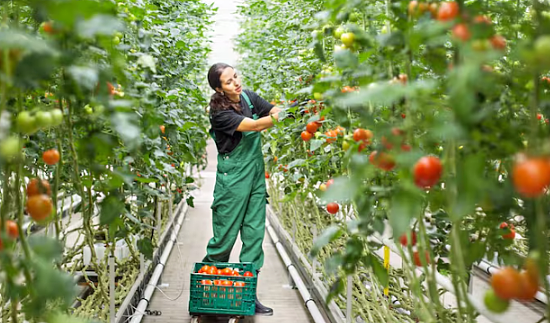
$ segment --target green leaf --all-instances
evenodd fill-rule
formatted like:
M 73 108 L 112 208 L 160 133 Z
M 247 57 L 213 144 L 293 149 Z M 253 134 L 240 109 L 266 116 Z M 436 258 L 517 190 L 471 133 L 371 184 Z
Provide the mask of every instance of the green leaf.
M 120 217 L 125 211 L 125 205 L 121 200 L 121 196 L 116 196 L 110 195 L 105 198 L 100 204 L 100 224 L 103 225 L 110 224 L 116 219 Z
M 288 167 L 289 169 L 297 166 L 304 166 L 306 164 L 306 160 L 304 159 L 297 159 L 295 160 L 294 160 L 290 163 L 289 163 Z
M 420 91 L 429 92 L 427 93 L 434 91 L 437 84 L 435 81 L 429 80 L 423 80 L 421 81 L 411 82 L 406 86 L 399 84 L 390 84 L 386 82 L 372 83 L 367 87 L 363 87 L 357 92 L 349 93 L 342 98 L 336 99 L 336 103 L 341 106 L 354 107 L 362 107 L 369 103 L 381 105 L 390 105 L 395 103 L 405 97 L 412 96 Z
M 324 142 L 323 140 L 314 139 L 310 141 L 310 151 L 314 151 L 321 147 Z
M 403 185 L 394 192 L 391 204 L 391 211 L 389 215 L 389 221 L 392 228 L 394 237 L 398 237 L 409 230 L 411 221 L 414 217 L 421 215 L 422 209 L 422 204 L 423 199 L 421 193 L 414 187 Z
M 344 290 L 344 285 L 343 281 L 341 277 L 337 277 L 335 282 L 330 286 L 329 292 L 327 296 L 326 303 L 330 303 L 334 298 L 341 294 Z
M 77 33 L 82 37 L 87 38 L 93 38 L 99 35 L 111 36 L 120 31 L 124 29 L 121 21 L 117 17 L 100 14 L 94 16 L 90 19 L 78 22 L 76 28 Z
M 45 261 L 51 262 L 52 261 L 57 262 L 61 260 L 63 253 L 63 246 L 60 241 L 49 237 L 43 236 L 31 235 L 28 239 L 29 245 L 34 254 L 37 257 Z
M 357 182 L 353 181 L 347 177 L 343 176 L 334 179 L 334 183 L 328 188 L 328 190 L 321 195 L 321 199 L 324 201 L 336 202 L 347 201 L 351 199 L 356 194 L 358 187 Z
M 154 248 L 153 247 L 151 240 L 146 238 L 143 238 L 139 240 L 138 239 L 137 244 L 138 249 L 147 259 L 152 260 Z
M 188 207 L 193 207 L 194 209 L 194 198 L 193 196 L 189 196 L 186 200 L 186 203 L 190 206 Z
M 457 176 L 456 175 L 457 185 L 457 190 L 458 194 L 454 203 L 453 211 L 449 215 L 453 221 L 457 221 L 461 219 L 466 215 L 474 211 L 476 204 L 483 195 L 486 186 L 486 179 L 484 175 L 485 171 L 485 159 L 483 155 L 479 154 L 480 155 L 468 155 L 462 163 L 458 163 Z
M 19 49 L 25 52 L 32 52 L 51 55 L 57 54 L 57 51 L 50 47 L 48 43 L 42 39 L 38 38 L 23 31 L 18 30 L 14 28 L 10 28 L 9 30 L 4 30 L 0 31 L 0 48 L 5 49 Z
M 91 90 L 97 86 L 99 78 L 98 71 L 94 68 L 82 66 L 70 66 L 67 71 L 71 78 L 81 86 L 86 89 Z
M 118 112 L 112 114 L 111 119 L 112 125 L 118 134 L 128 147 L 131 151 L 138 146 L 140 133 L 140 129 L 137 125 L 137 116 L 129 113 L 122 113 Z
M 56 301 L 56 307 L 60 309 L 66 309 L 75 298 L 77 289 L 72 276 L 67 273 L 55 269 L 50 262 L 39 259 L 32 263 L 33 281 L 31 283 L 36 295 L 26 305 L 24 309 L 25 312 L 35 317 L 42 315 L 46 304 Z
M 313 257 L 317 256 L 318 252 L 324 247 L 337 239 L 342 236 L 344 232 L 342 228 L 336 225 L 332 225 L 325 230 L 321 235 L 316 238 L 313 244 L 310 254 Z
M 383 264 L 378 257 L 377 258 L 374 254 L 370 254 L 366 257 L 370 258 L 369 262 L 374 273 L 382 286 L 387 286 L 389 282 L 389 274 L 386 268 L 384 268 Z

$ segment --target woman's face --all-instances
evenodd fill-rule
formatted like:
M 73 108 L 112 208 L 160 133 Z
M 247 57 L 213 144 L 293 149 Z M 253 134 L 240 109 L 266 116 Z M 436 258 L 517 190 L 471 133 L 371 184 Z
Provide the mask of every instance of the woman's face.
M 241 84 L 241 80 L 236 72 L 233 68 L 227 67 L 222 73 L 220 77 L 221 84 L 223 92 L 227 95 L 231 97 L 237 97 L 241 94 L 242 90 Z

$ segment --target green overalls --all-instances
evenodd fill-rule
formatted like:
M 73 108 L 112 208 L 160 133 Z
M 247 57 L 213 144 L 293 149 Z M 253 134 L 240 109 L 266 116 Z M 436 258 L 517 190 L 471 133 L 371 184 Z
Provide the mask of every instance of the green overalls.
M 263 266 L 264 256 L 262 245 L 265 233 L 266 203 L 266 194 L 265 171 L 261 145 L 261 132 L 242 132 L 242 139 L 234 150 L 227 154 L 218 154 L 216 180 L 214 195 L 214 201 L 211 207 L 212 211 L 213 228 L 214 236 L 208 243 L 206 255 L 202 262 L 228 262 L 234 244 L 240 231 L 243 244 L 240 256 L 240 262 L 252 262 L 258 270 Z M 243 92 L 243 96 L 252 111 L 254 120 L 258 119 L 248 96 Z M 210 134 L 215 138 L 213 129 Z

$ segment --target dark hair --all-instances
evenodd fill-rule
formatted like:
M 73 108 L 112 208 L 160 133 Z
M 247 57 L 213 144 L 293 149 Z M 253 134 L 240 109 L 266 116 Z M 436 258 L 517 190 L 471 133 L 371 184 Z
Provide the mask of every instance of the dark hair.
M 228 64 L 222 63 L 217 63 L 212 65 L 208 73 L 208 80 L 209 84 L 214 91 L 216 91 L 211 97 L 210 104 L 210 109 L 211 113 L 219 111 L 224 110 L 232 109 L 238 112 L 241 112 L 241 108 L 240 103 L 232 102 L 227 96 L 222 93 L 218 92 L 216 88 L 222 88 L 221 80 L 220 79 L 221 75 L 226 68 L 234 68 Z

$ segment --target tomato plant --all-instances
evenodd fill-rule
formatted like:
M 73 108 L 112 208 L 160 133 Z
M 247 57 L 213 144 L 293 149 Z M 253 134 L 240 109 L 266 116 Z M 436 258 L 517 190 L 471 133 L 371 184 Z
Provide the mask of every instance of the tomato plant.
M 474 320 L 477 305 L 465 287 L 470 268 L 486 258 L 503 268 L 520 264 L 533 251 L 540 251 L 540 258 L 531 261 L 529 267 L 541 277 L 548 275 L 547 219 L 548 205 L 548 129 L 544 116 L 548 115 L 548 75 L 550 46 L 548 4 L 524 1 L 514 3 L 458 1 L 435 3 L 416 1 L 275 1 L 268 4 L 258 0 L 246 0 L 239 12 L 244 18 L 237 44 L 243 58 L 241 69 L 249 86 L 277 103 L 285 109 L 286 115 L 276 126 L 263 134 L 266 166 L 270 172 L 270 195 L 285 229 L 297 231 L 297 247 L 328 265 L 322 279 L 333 300 L 343 309 L 345 277 L 353 277 L 354 295 L 361 295 L 365 284 L 380 292 L 389 283 L 390 291 L 410 312 L 405 320 L 398 311 L 390 310 L 390 318 L 378 314 L 379 310 L 387 314 L 391 304 L 358 297 L 354 306 L 368 303 L 374 310 L 359 314 L 364 321 L 438 321 Z M 379 242 L 371 237 L 389 231 L 397 242 L 405 232 L 416 232 L 416 244 L 398 244 L 397 252 L 405 262 L 403 272 L 383 269 L 382 261 L 371 250 L 379 250 Z M 442 305 L 432 270 L 449 277 L 459 303 L 453 314 Z M 506 312 L 508 301 L 489 296 L 485 302 L 490 310 Z M 423 255 L 429 256 L 428 271 L 423 277 L 414 271 Z M 494 290 L 498 297 L 513 293 L 514 285 L 504 284 Z M 334 217 L 323 206 L 336 201 L 341 209 Z M 305 143 L 300 136 L 304 129 L 314 135 Z M 324 232 L 314 239 L 310 229 L 313 225 Z M 308 102 L 307 107 L 291 106 L 287 101 Z M 431 300 L 428 304 L 410 294 L 423 294 Z M 276 60 L 276 65 L 264 67 L 266 57 Z M 382 156 L 388 156 L 388 165 L 381 167 Z M 548 283 L 541 280 L 544 293 L 548 294 Z M 299 227 L 304 218 L 309 222 L 306 229 Z M 347 129 L 340 133 L 333 133 L 337 126 Z M 279 164 L 272 163 L 272 155 L 278 155 Z M 365 273 L 374 278 L 366 280 L 358 273 Z M 497 275 L 496 282 L 516 275 L 504 277 Z M 390 289 L 399 285 L 405 292 Z M 402 278 L 405 284 L 392 283 Z M 393 128 L 403 131 L 396 135 Z
M 99 279 L 93 283 L 86 279 L 91 289 L 70 313 L 81 318 L 107 321 L 109 316 L 109 292 L 107 259 L 101 259 L 95 251 L 97 245 L 106 245 L 106 253 L 114 254 L 114 248 L 121 243 L 127 245 L 129 255 L 117 260 L 116 300 L 125 298 L 139 271 L 140 253 L 149 259 L 160 243 L 156 228 L 164 229 L 169 222 L 165 214 L 158 218 L 153 215 L 158 208 L 183 199 L 192 207 L 193 201 L 188 188 L 194 179 L 187 169 L 206 167 L 207 117 L 197 107 L 207 103 L 202 87 L 208 49 L 206 36 L 213 7 L 199 1 L 109 1 L 47 0 L 38 2 L 16 1 L 0 5 L 3 23 L 0 39 L 0 201 L 2 248 L 1 302 L 4 320 L 50 322 L 51 317 L 63 317 L 76 299 L 74 276 L 92 270 Z M 91 252 L 90 264 L 84 263 L 81 256 L 86 248 Z M 65 243 L 73 233 L 81 237 L 72 245 Z M 76 212 L 81 223 L 71 232 Z

